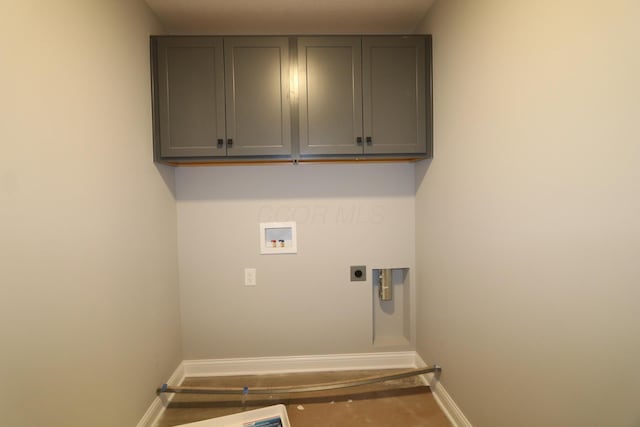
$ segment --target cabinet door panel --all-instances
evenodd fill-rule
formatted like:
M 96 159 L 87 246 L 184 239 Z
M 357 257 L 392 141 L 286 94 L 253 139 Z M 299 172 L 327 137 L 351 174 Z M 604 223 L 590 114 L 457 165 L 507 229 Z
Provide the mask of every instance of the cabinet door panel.
M 225 139 L 224 72 L 222 39 L 209 37 L 182 37 L 178 38 L 160 38 L 157 45 L 158 65 L 158 76 L 160 152 L 162 157 L 225 156 L 224 146 L 217 144 L 218 139 Z
M 361 59 L 361 39 L 357 37 L 300 37 L 298 42 L 299 98 L 300 124 L 300 154 L 361 154 L 363 150 L 362 145 L 362 102 Z
M 227 144 L 227 152 L 229 156 L 246 156 L 285 155 L 291 153 L 289 90 L 289 52 L 288 39 L 284 37 L 234 37 L 225 39 L 226 100 L 227 106 L 227 138 L 232 140 L 232 144 Z
M 364 128 L 365 138 L 371 138 L 371 143 L 365 143 L 365 153 L 377 154 L 394 153 L 426 153 L 426 108 L 425 85 L 425 40 L 421 37 L 363 37 L 363 94 Z

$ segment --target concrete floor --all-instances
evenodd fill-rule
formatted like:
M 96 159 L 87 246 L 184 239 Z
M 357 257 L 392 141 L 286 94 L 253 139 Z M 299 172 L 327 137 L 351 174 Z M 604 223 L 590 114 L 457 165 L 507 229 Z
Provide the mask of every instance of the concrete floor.
M 159 421 L 158 427 L 169 427 L 250 410 L 281 403 L 286 405 L 291 427 L 356 427 L 365 426 L 388 427 L 451 427 L 450 423 L 435 401 L 429 388 L 422 383 L 417 376 L 388 382 L 331 391 L 282 395 L 249 395 L 243 405 L 239 395 L 207 395 L 177 394 Z M 300 373 L 251 376 L 195 377 L 185 379 L 182 386 L 223 387 L 264 387 L 304 385 L 346 380 L 394 372 L 394 370 L 347 371 L 312 373 Z

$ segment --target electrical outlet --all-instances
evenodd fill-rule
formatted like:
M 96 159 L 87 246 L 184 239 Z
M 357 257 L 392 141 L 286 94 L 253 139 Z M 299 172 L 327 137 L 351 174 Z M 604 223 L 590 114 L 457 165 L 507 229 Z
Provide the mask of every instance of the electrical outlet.
M 245 286 L 256 286 L 257 284 L 257 278 L 256 269 L 254 268 L 245 268 L 244 272 L 245 276 Z
M 350 269 L 350 279 L 352 282 L 355 281 L 366 281 L 366 266 L 351 266 Z

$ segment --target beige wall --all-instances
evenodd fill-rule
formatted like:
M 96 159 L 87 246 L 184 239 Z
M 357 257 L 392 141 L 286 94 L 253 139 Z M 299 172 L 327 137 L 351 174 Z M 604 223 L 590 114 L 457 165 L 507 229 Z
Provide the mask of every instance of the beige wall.
M 582 1 L 438 0 L 421 29 L 434 35 L 435 159 L 418 165 L 416 209 L 417 228 L 418 332 L 417 347 L 423 359 L 443 365 L 442 382 L 475 427 L 528 426 L 640 426 L 638 391 L 640 387 L 640 285 L 640 170 L 637 165 L 640 154 L 640 2 L 619 0 L 608 2 Z
M 383 267 L 409 267 L 413 273 L 414 257 L 414 164 L 349 165 L 301 165 L 201 168 L 181 168 L 176 171 L 183 340 L 185 359 L 327 354 L 412 349 L 411 345 L 398 347 L 373 347 L 371 343 L 372 323 L 372 292 L 371 269 Z M 299 253 L 294 255 L 259 255 L 259 222 L 292 221 L 297 223 Z M 367 265 L 369 278 L 366 282 L 349 282 L 349 265 Z M 244 287 L 244 267 L 257 268 L 257 287 Z
M 155 387 L 167 379 L 181 359 L 179 331 L 175 201 L 172 191 L 173 171 L 155 167 L 152 161 L 148 34 L 160 30 L 143 2 L 124 0 L 73 0 L 51 1 L 21 0 L 0 3 L 0 144 L 2 156 L 0 180 L 0 426 L 131 426 L 136 424 L 155 396 Z

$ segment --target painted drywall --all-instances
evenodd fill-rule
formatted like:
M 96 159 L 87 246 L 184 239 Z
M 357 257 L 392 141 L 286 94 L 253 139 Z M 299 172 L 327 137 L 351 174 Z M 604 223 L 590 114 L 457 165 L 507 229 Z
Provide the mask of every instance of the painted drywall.
M 638 390 L 640 386 L 640 285 L 640 169 L 636 163 L 640 155 L 640 54 L 640 2 L 619 0 L 608 2 L 583 1 L 443 0 L 435 3 L 421 30 L 434 36 L 435 158 L 417 165 L 416 226 L 418 299 L 417 350 L 423 359 L 443 365 L 442 383 L 475 427 L 530 426 L 605 426 L 635 427 L 640 425 Z
M 313 0 L 271 0 L 267 3 L 261 0 L 245 0 L 241 2 L 220 0 L 145 0 L 157 14 L 167 30 L 172 34 L 323 34 L 381 34 L 385 33 L 402 34 L 413 31 L 434 0 L 325 0 L 321 2 Z
M 152 163 L 148 34 L 161 30 L 143 2 L 124 0 L 71 0 L 49 1 L 23 0 L 0 3 L 0 53 L 0 143 L 2 155 L 0 182 L 0 425 L 13 427 L 54 426 L 135 426 L 155 396 L 155 387 L 165 381 L 181 360 L 179 329 L 176 224 L 173 172 Z
M 412 345 L 380 347 L 372 346 L 372 268 L 407 267 L 414 271 L 414 215 L 415 181 L 413 164 L 344 165 L 302 164 L 301 165 L 237 166 L 210 168 L 181 168 L 176 171 L 183 346 L 185 359 L 329 354 L 411 349 Z M 260 255 L 259 222 L 296 221 L 299 248 L 297 254 Z M 350 282 L 350 265 L 367 265 L 368 281 Z M 257 287 L 244 287 L 244 268 L 257 268 Z

